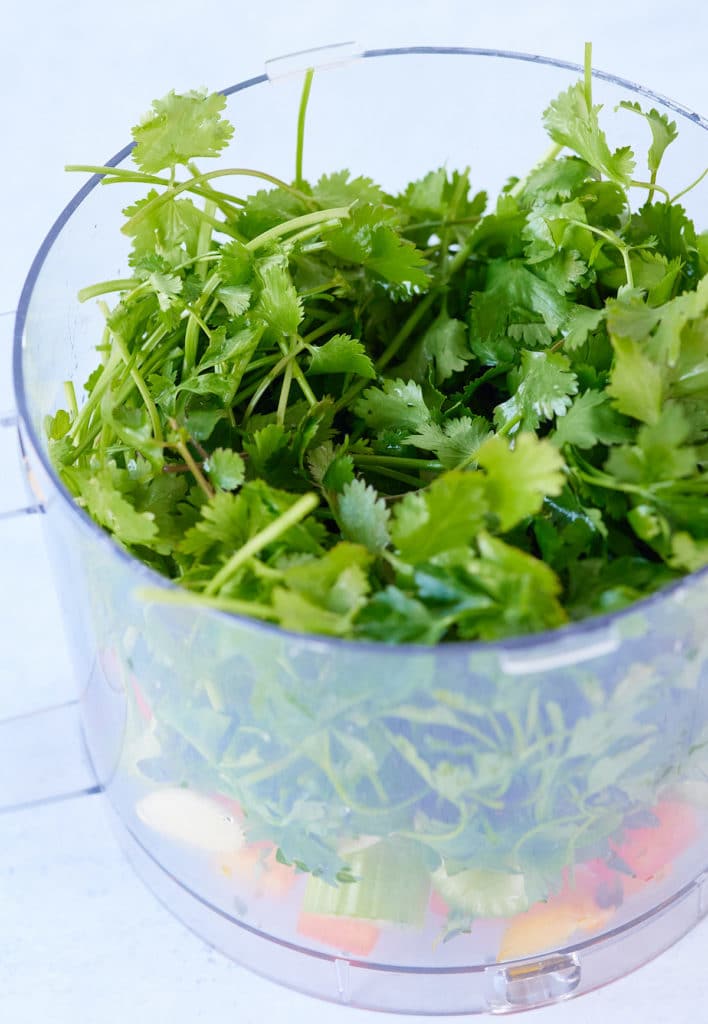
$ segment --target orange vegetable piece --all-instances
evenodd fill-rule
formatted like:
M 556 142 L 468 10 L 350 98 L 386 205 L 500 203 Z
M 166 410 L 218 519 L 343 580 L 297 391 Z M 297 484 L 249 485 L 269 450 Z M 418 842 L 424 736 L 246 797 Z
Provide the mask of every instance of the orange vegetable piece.
M 643 881 L 650 881 L 661 873 L 666 874 L 671 862 L 687 848 L 698 837 L 698 826 L 695 813 L 689 805 L 676 801 L 663 801 L 651 810 L 658 821 L 658 825 L 627 830 L 621 844 L 611 844 L 613 849 L 631 870 L 636 877 Z
M 515 959 L 554 949 L 565 944 L 576 931 L 595 931 L 603 927 L 612 917 L 613 909 L 599 908 L 591 894 L 575 891 L 567 891 L 551 897 L 547 901 L 534 904 L 529 910 L 514 917 L 504 933 L 498 956 L 499 960 Z
M 219 861 L 222 873 L 229 877 L 233 877 L 252 886 L 256 895 L 281 900 L 287 896 L 295 881 L 296 871 L 294 867 L 282 864 L 276 858 L 276 850 L 272 844 L 260 842 L 246 845 Z M 263 851 L 270 849 L 267 854 Z
M 317 914 L 302 911 L 299 916 L 297 930 L 299 934 L 321 944 L 333 947 L 345 953 L 361 956 L 368 956 L 374 948 L 380 936 L 380 929 L 370 922 L 341 916 Z
M 432 888 L 429 901 L 429 909 L 434 914 L 447 917 L 450 911 L 449 906 L 440 894 L 435 888 Z

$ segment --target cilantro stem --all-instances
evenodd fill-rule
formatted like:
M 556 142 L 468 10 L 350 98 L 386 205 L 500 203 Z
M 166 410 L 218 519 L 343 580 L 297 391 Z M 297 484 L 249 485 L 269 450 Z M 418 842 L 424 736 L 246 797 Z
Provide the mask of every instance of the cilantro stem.
M 282 425 L 284 424 L 290 389 L 293 377 L 293 359 L 290 359 L 285 368 L 277 409 L 276 420 L 278 424 Z
M 152 425 L 154 440 L 161 444 L 163 440 L 162 428 L 159 413 L 143 377 L 135 364 L 135 360 L 128 351 L 122 338 L 118 333 L 112 332 L 113 341 L 123 361 L 128 368 L 131 377 L 143 401 Z
M 388 365 L 423 318 L 438 296 L 437 290 L 431 290 L 424 297 L 409 316 L 376 362 L 376 369 L 381 371 Z
M 369 455 L 364 454 L 352 456 L 354 463 L 364 465 L 376 465 L 427 470 L 438 471 L 443 468 L 441 463 L 436 460 L 429 460 L 410 457 L 389 456 L 381 455 Z
M 511 197 L 516 198 L 523 192 L 531 176 L 534 172 L 548 163 L 552 162 L 562 151 L 564 147 L 562 144 L 554 143 L 541 158 L 525 176 L 517 181 L 508 193 Z
M 652 201 L 654 191 L 661 193 L 665 197 L 667 201 L 670 201 L 670 196 L 669 191 L 657 184 L 655 180 L 656 172 L 653 172 L 650 182 L 646 182 L 638 180 L 631 180 L 629 183 L 631 187 L 644 189 L 649 191 L 648 201 Z
M 337 327 L 343 326 L 349 319 L 351 314 L 345 312 L 333 317 L 303 337 L 303 341 L 309 345 L 314 341 L 327 334 Z
M 514 429 L 517 426 L 521 423 L 523 417 L 521 413 L 518 413 L 503 425 L 497 432 L 497 436 L 502 437 L 508 436 Z M 477 452 L 473 452 L 471 457 L 473 460 Z M 465 464 L 471 458 L 469 456 L 461 466 Z
M 74 385 L 72 381 L 64 381 L 64 391 L 68 407 L 68 409 L 72 422 L 78 417 L 79 413 L 75 389 Z
M 681 191 L 676 194 L 670 199 L 670 203 L 673 204 L 682 197 L 698 185 L 708 174 L 708 166 L 704 170 L 694 181 Z
M 301 497 L 275 520 L 254 535 L 240 548 L 232 556 L 222 568 L 218 571 L 205 588 L 204 593 L 212 596 L 225 585 L 243 564 L 316 509 L 320 503 L 319 495 L 310 492 Z
M 314 72 L 314 68 L 309 68 L 305 72 L 302 91 L 299 108 L 297 126 L 296 158 L 295 165 L 295 187 L 302 190 L 303 182 L 303 160 L 304 138 L 305 126 L 307 109 Z
M 192 310 L 185 335 L 183 365 L 183 377 L 187 377 L 195 365 L 198 345 L 199 327 L 203 329 L 207 337 L 211 336 L 208 327 L 198 316 L 196 310 Z M 197 243 L 196 259 L 200 259 L 209 253 L 212 239 L 212 227 L 209 220 L 203 220 L 200 226 Z M 203 308 L 208 298 L 216 289 L 220 283 L 220 278 L 217 274 L 213 274 L 208 284 L 203 290 L 198 302 L 199 309 Z M 197 268 L 197 275 L 204 281 L 207 268 L 205 263 L 198 263 Z M 206 201 L 204 212 L 208 219 L 214 211 L 214 205 L 213 201 Z
M 178 433 L 177 438 L 166 443 L 175 448 L 182 457 L 192 473 L 198 485 L 208 499 L 213 498 L 215 493 L 214 489 L 205 477 L 186 444 L 183 437 Z M 170 424 L 175 431 L 179 432 L 180 428 L 175 419 L 170 419 Z
M 118 291 L 129 291 L 135 289 L 144 283 L 135 278 L 129 279 L 118 279 L 108 280 L 80 289 L 77 295 L 79 301 L 83 303 L 92 298 L 105 294 Z
M 256 406 L 265 392 L 290 363 L 305 347 L 304 342 L 300 342 L 282 356 L 268 374 L 258 382 L 252 397 L 244 413 L 243 419 L 245 423 L 252 414 Z M 243 398 L 247 397 L 248 391 L 241 396 Z
M 277 615 L 272 607 L 254 602 L 219 596 L 209 596 L 203 593 L 195 593 L 184 588 L 176 589 L 165 589 L 158 587 L 140 587 L 135 592 L 136 596 L 141 599 L 152 603 L 176 606 L 204 606 L 246 617 L 253 617 L 266 620 L 277 620 Z
M 300 229 L 316 224 L 322 225 L 329 221 L 333 227 L 340 221 L 349 217 L 350 213 L 350 207 L 333 208 L 328 210 L 320 210 L 294 218 L 274 226 L 247 242 L 245 247 L 250 251 L 254 251 L 282 237 Z
M 378 466 L 372 466 L 371 468 L 376 474 L 405 484 L 416 489 L 420 489 L 421 485 L 421 481 L 417 478 L 409 474 L 405 474 L 388 467 Z
M 592 42 L 585 42 L 584 51 L 584 91 L 586 106 L 589 113 L 592 109 Z
M 125 183 L 144 183 L 160 185 L 170 189 L 174 189 L 174 183 L 172 179 L 129 170 L 124 168 L 101 165 L 66 165 L 65 170 L 69 172 L 79 172 L 103 175 L 102 185 L 107 185 Z M 190 186 L 188 190 L 202 197 L 213 199 L 226 215 L 233 216 L 233 206 L 246 206 L 246 201 L 230 193 L 226 193 L 207 187 L 197 186 Z M 203 175 L 197 175 L 195 180 L 202 179 Z
M 194 191 L 195 184 L 200 184 L 218 177 L 233 176 L 245 176 L 264 180 L 296 196 L 308 205 L 312 205 L 312 200 L 277 177 L 251 168 L 230 168 L 212 171 L 202 174 L 186 181 L 173 184 L 164 192 L 150 200 L 140 207 L 132 217 L 128 219 L 122 229 L 124 233 L 133 234 L 135 227 L 162 205 L 172 201 L 179 194 L 186 191 Z
M 612 232 L 608 232 L 582 221 L 568 218 L 568 223 L 581 228 L 585 229 L 608 242 L 616 248 L 620 253 L 622 257 L 628 286 L 634 288 L 634 282 L 630 259 L 630 247 L 623 243 L 621 239 Z

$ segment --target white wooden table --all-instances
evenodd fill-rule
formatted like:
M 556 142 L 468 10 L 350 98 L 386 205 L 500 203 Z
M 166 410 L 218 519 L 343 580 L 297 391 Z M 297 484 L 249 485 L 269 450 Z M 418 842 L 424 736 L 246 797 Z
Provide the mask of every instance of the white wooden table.
M 579 60 L 585 36 L 594 39 L 596 63 L 706 112 L 708 105 L 704 50 L 708 27 L 708 8 L 699 0 L 678 0 L 670 7 L 654 0 L 596 0 L 577 14 L 563 1 L 500 6 L 451 0 L 435 3 L 361 0 L 347 13 L 330 2 L 234 4 L 203 0 L 198 30 L 187 26 L 195 5 L 182 0 L 160 3 L 135 0 L 107 6 L 78 0 L 66 5 L 39 0 L 0 12 L 0 225 L 0 313 L 13 309 L 26 269 L 47 227 L 76 187 L 62 172 L 64 162 L 112 154 L 127 137 L 127 128 L 152 99 L 173 87 L 219 87 L 261 71 L 264 59 L 309 46 L 356 37 L 366 45 L 445 43 L 504 47 Z M 57 596 L 48 570 L 38 516 L 0 521 L 0 1020 L 9 1024 L 84 1024 L 162 1024 L 280 1021 L 353 1024 L 368 1017 L 364 1012 L 331 1006 L 285 990 L 235 966 L 190 933 L 153 899 L 121 856 L 104 818 L 100 796 L 80 791 L 88 783 L 80 762 L 59 752 L 77 741 L 74 712 L 36 713 L 72 700 L 75 686 L 59 622 Z M 708 1002 L 708 924 L 704 924 L 658 960 L 611 987 L 557 1007 L 528 1013 L 529 1024 L 705 1022 Z M 23 500 L 13 436 L 0 433 L 0 509 Z M 9 379 L 9 317 L 0 316 L 0 413 L 12 406 Z M 76 794 L 63 799 L 47 799 L 51 793 Z

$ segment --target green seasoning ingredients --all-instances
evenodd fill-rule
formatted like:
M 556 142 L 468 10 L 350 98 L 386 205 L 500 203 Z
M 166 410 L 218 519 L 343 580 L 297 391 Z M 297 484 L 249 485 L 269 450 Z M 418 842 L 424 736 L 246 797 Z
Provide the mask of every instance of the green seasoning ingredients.
M 218 155 L 233 135 L 220 95 L 169 93 L 134 130 L 136 170 L 98 167 L 106 183 L 145 182 L 148 194 L 124 211 L 132 250 L 127 277 L 84 288 L 82 300 L 117 292 L 81 409 L 68 384 L 69 405 L 47 421 L 52 457 L 62 480 L 81 506 L 135 556 L 184 587 L 167 598 L 208 604 L 300 631 L 396 643 L 491 639 L 536 631 L 623 606 L 708 562 L 708 234 L 699 235 L 680 204 L 660 185 L 660 159 L 678 132 L 666 115 L 623 102 L 614 116 L 647 120 L 648 176 L 629 147 L 611 150 L 591 98 L 590 72 L 551 102 L 542 117 L 554 147 L 542 163 L 508 184 L 494 204 L 472 187 L 470 171 L 434 170 L 393 196 L 369 179 L 338 170 L 308 183 L 301 168 L 309 75 L 302 95 L 294 183 L 249 168 L 200 171 L 194 159 Z M 256 179 L 267 186 L 247 197 L 232 190 Z

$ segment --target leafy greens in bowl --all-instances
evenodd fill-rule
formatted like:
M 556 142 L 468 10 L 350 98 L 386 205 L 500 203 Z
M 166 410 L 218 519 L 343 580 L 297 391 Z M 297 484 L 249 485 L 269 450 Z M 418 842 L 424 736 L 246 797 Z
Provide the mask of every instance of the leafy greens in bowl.
M 120 300 L 106 312 L 101 362 L 87 383 L 88 398 L 80 410 L 74 396 L 48 423 L 54 466 L 78 502 L 136 556 L 186 588 L 185 599 L 273 622 L 289 630 L 392 643 L 496 639 L 543 630 L 625 605 L 708 563 L 707 389 L 708 243 L 660 181 L 660 160 L 678 132 L 666 114 L 625 101 L 617 116 L 647 120 L 647 181 L 630 147 L 611 149 L 592 100 L 590 73 L 551 102 L 542 117 L 553 146 L 539 165 L 510 180 L 494 204 L 472 187 L 470 170 L 434 169 L 393 196 L 368 179 L 337 170 L 310 184 L 303 176 L 304 122 L 312 76 L 306 80 L 299 117 L 295 180 L 288 184 L 263 171 L 235 168 L 202 173 L 194 160 L 218 155 L 233 134 L 219 95 L 170 93 L 134 130 L 136 171 L 106 167 L 104 182 L 146 182 L 148 194 L 126 209 L 123 230 L 131 239 L 130 276 L 85 287 L 83 300 L 117 292 Z M 244 198 L 223 188 L 245 177 L 261 179 L 270 187 Z

